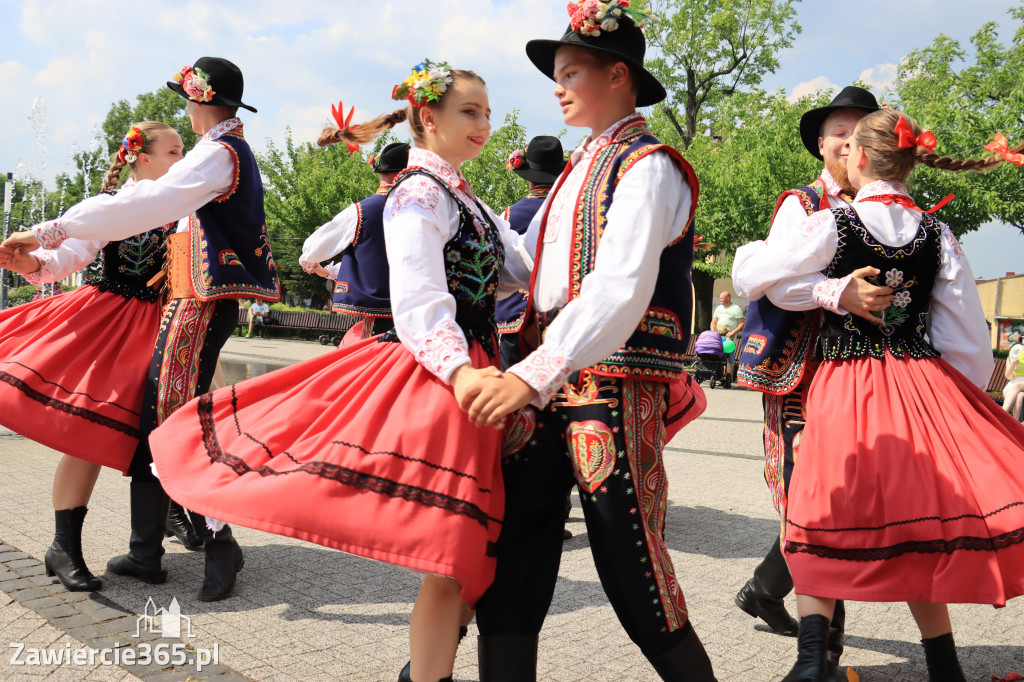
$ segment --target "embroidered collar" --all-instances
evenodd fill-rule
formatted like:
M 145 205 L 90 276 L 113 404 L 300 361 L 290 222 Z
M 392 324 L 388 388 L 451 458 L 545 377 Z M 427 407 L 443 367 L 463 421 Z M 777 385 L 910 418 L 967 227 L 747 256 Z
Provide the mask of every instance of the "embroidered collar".
M 884 180 L 877 180 L 863 186 L 858 192 L 854 202 L 859 202 L 872 197 L 888 195 L 901 195 L 909 197 L 907 189 L 903 183 L 895 182 L 891 183 Z
M 838 183 L 827 169 L 828 168 L 823 168 L 821 172 L 821 177 L 823 181 L 825 190 L 828 195 L 832 197 L 840 197 L 842 193 L 842 189 Z
M 610 143 L 620 141 L 627 135 L 647 131 L 647 120 L 639 113 L 634 111 L 618 121 L 596 137 L 589 137 L 581 143 L 573 153 L 572 158 L 573 163 L 577 162 L 581 156 L 585 154 L 592 155 Z
M 548 196 L 552 188 L 552 185 L 544 185 L 540 186 L 536 186 L 528 191 L 527 198 L 544 198 Z
M 375 195 L 387 195 L 393 186 L 393 182 L 388 184 L 383 184 L 376 190 Z
M 437 154 L 428 150 L 414 147 L 410 149 L 409 154 L 408 167 L 420 167 L 429 171 L 441 179 L 453 189 L 464 193 L 472 197 L 473 195 L 463 175 Z
M 234 117 L 223 121 L 219 123 L 205 133 L 201 139 L 211 141 L 216 140 L 225 134 L 238 127 L 241 134 L 242 123 L 241 119 Z

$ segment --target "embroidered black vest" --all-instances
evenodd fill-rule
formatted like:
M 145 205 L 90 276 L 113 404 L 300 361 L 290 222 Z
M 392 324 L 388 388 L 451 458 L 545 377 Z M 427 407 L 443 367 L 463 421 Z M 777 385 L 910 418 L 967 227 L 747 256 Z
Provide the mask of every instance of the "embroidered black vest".
M 520 290 L 508 297 L 497 301 L 496 311 L 495 315 L 499 334 L 516 333 L 522 328 L 528 301 L 526 290 Z M 531 222 L 543 204 L 550 191 L 549 187 L 533 188 L 527 196 L 508 208 L 505 217 L 509 222 L 513 230 L 520 234 L 525 234 Z
M 940 266 L 941 223 L 924 213 L 913 239 L 902 246 L 891 247 L 881 243 L 868 231 L 853 208 L 833 209 L 838 231 L 838 249 L 825 273 L 828 278 L 841 278 L 861 267 L 870 265 L 879 269 L 882 274 L 868 281 L 874 284 L 890 286 L 894 290 L 892 304 L 881 314 L 882 324 L 877 325 L 856 316 L 825 312 L 819 337 L 818 356 L 825 360 L 838 360 L 869 356 L 880 359 L 884 358 L 886 349 L 895 357 L 938 357 L 939 353 L 924 338 L 932 288 Z
M 424 175 L 432 179 L 454 199 L 459 209 L 459 228 L 455 235 L 445 244 L 443 252 L 448 290 L 456 301 L 456 322 L 463 331 L 469 344 L 477 341 L 492 357 L 496 354 L 494 345 L 496 330 L 494 315 L 499 280 L 505 261 L 505 250 L 497 228 L 489 218 L 485 210 L 477 203 L 482 218 L 477 216 L 451 189 L 443 180 L 424 168 L 410 166 L 398 176 L 390 191 L 394 191 L 404 180 L 415 175 Z M 381 337 L 380 341 L 398 341 L 397 335 L 393 329 Z
M 750 303 L 745 320 L 743 347 L 737 365 L 737 381 L 743 386 L 762 392 L 780 395 L 792 392 L 800 383 L 804 375 L 807 360 L 811 358 L 819 323 L 818 311 L 789 311 L 776 306 L 765 296 Z M 778 198 L 775 213 L 789 196 L 797 197 L 808 216 L 819 210 L 824 192 L 824 184 L 820 179 L 812 185 L 786 191 Z
M 215 140 L 231 152 L 235 163 L 234 183 L 229 190 L 202 207 L 190 216 L 191 283 L 196 298 L 205 301 L 227 298 L 252 298 L 273 302 L 280 300 L 280 286 L 267 232 L 263 200 L 263 187 L 255 157 L 244 139 L 239 126 Z
M 343 253 L 334 292 L 332 311 L 342 313 L 379 318 L 392 318 L 389 284 L 389 271 L 383 231 L 383 214 L 388 192 L 387 188 L 382 188 L 373 195 L 356 204 L 357 215 L 357 227 L 352 243 Z
M 654 293 L 638 326 L 622 348 L 589 369 L 599 375 L 634 378 L 674 383 L 682 376 L 685 353 L 691 332 L 693 308 L 692 268 L 694 239 L 693 216 L 698 202 L 699 184 L 694 170 L 676 149 L 660 143 L 642 124 L 623 131 L 594 155 L 583 187 L 576 204 L 571 252 L 569 301 L 579 296 L 583 280 L 594 268 L 598 248 L 617 184 L 635 163 L 649 154 L 658 151 L 667 152 L 679 166 L 692 193 L 691 211 L 682 235 L 662 251 Z M 552 311 L 540 311 L 541 328 L 553 319 Z

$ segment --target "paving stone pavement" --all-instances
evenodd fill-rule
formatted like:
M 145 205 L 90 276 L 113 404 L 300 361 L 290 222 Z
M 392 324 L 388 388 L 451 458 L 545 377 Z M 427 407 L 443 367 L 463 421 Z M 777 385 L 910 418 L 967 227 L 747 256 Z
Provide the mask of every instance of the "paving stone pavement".
M 218 647 L 220 666 L 199 672 L 182 667 L 11 666 L 12 649 L 0 659 L 0 680 L 186 680 L 394 680 L 408 656 L 407 626 L 419 579 L 407 571 L 287 538 L 236 527 L 247 560 L 233 598 L 204 604 L 194 597 L 202 578 L 202 554 L 189 552 L 175 541 L 165 542 L 168 583 L 154 586 L 103 573 L 106 560 L 125 551 L 128 534 L 128 479 L 107 469 L 101 474 L 86 518 L 83 543 L 86 562 L 104 581 L 103 591 L 93 595 L 69 594 L 42 574 L 41 561 L 54 532 L 50 488 L 58 453 L 21 438 L 0 432 L 0 641 L 54 649 L 133 639 L 131 632 L 103 635 L 135 624 L 151 596 L 156 607 L 168 607 L 175 597 L 195 636 L 178 640 L 196 649 Z M 731 600 L 778 533 L 778 521 L 762 478 L 760 396 L 749 391 L 717 389 L 710 391 L 708 412 L 673 440 L 666 455 L 670 485 L 666 539 L 697 630 L 708 650 L 719 680 L 781 680 L 795 659 L 795 640 L 778 636 L 736 608 Z M 540 639 L 539 676 L 543 681 L 612 680 L 647 682 L 658 679 L 646 661 L 624 634 L 599 585 L 576 495 L 574 507 L 554 601 Z M 847 643 L 843 660 L 865 680 L 927 680 L 917 631 L 905 604 L 848 604 Z M 1024 598 L 999 610 L 971 604 L 951 607 L 961 658 L 969 680 L 991 680 L 991 674 L 1024 673 Z M 225 373 L 231 380 L 331 350 L 314 342 L 234 338 L 225 347 Z M 457 654 L 455 680 L 477 680 L 475 626 Z

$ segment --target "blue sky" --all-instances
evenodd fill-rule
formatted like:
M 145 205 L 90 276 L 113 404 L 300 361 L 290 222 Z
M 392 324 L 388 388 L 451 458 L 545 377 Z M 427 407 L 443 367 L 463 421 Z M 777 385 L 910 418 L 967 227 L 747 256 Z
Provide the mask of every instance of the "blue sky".
M 496 123 L 516 107 L 530 134 L 555 133 L 564 128 L 548 82 L 527 60 L 522 47 L 529 38 L 558 37 L 566 25 L 565 0 L 447 0 L 433 3 L 381 0 L 354 5 L 331 0 L 198 2 L 152 0 L 119 6 L 97 0 L 0 0 L 0 171 L 25 169 L 47 179 L 67 167 L 73 145 L 88 149 L 93 128 L 101 122 L 112 102 L 160 87 L 177 69 L 203 55 L 226 56 L 240 65 L 246 76 L 246 101 L 260 110 L 256 115 L 245 114 L 247 136 L 258 150 L 270 139 L 281 140 L 288 126 L 298 141 L 312 140 L 329 118 L 330 104 L 340 99 L 357 108 L 356 120 L 395 108 L 389 97 L 392 84 L 404 78 L 410 66 L 429 56 L 478 71 L 488 82 Z M 965 42 L 986 20 L 999 22 L 1008 41 L 1016 27 L 1007 20 L 1007 8 L 1020 3 L 1007 0 L 863 0 L 855 4 L 808 0 L 797 6 L 803 32 L 780 57 L 780 68 L 763 85 L 795 94 L 845 85 L 863 77 L 881 94 L 895 75 L 895 66 L 910 50 L 927 45 L 941 32 Z M 1023 269 L 1006 243 L 1020 238 L 1011 228 L 994 225 L 964 239 L 976 275 L 988 277 Z M 29 118 L 36 97 L 45 100 L 47 120 L 44 154 L 40 152 Z M 584 132 L 570 129 L 566 142 L 574 144 Z

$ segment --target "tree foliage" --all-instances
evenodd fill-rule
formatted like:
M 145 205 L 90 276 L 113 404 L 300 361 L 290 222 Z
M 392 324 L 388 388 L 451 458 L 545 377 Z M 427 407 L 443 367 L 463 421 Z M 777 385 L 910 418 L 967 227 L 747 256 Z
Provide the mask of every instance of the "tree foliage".
M 505 117 L 502 126 L 494 130 L 479 156 L 463 165 L 462 171 L 475 194 L 498 214 L 504 209 L 524 197 L 528 191 L 528 183 L 514 173 L 505 169 L 506 159 L 516 149 L 524 149 L 527 143 L 525 127 L 518 122 L 519 110 L 514 110 Z

